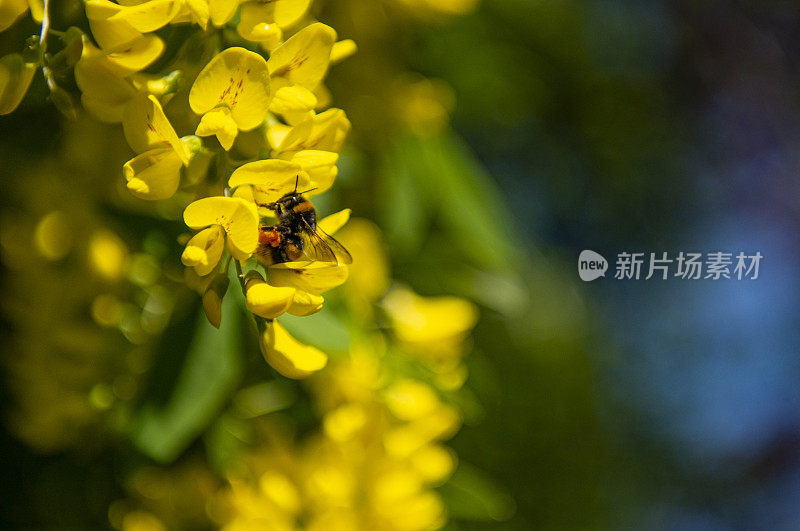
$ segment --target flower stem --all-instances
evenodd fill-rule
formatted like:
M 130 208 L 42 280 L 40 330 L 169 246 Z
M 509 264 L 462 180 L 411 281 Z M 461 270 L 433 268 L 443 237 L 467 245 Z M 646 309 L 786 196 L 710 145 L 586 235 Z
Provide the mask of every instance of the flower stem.
M 44 0 L 43 5 L 43 14 L 39 39 L 39 46 L 42 62 L 42 72 L 47 83 L 48 88 L 52 93 L 56 88 L 56 83 L 51 70 L 47 64 L 45 56 L 47 48 L 47 39 L 50 28 L 49 6 L 50 0 Z

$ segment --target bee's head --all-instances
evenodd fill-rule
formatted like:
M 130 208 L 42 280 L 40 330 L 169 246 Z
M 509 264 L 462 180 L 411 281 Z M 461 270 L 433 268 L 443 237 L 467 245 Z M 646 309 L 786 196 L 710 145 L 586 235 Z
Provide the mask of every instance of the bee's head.
M 304 201 L 304 198 L 299 193 L 291 192 L 286 194 L 276 201 L 265 206 L 270 209 L 280 211 L 289 211 L 298 204 Z

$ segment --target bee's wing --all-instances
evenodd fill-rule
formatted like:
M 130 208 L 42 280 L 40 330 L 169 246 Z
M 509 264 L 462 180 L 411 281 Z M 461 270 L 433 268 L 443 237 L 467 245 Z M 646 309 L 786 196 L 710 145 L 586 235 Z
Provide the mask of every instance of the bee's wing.
M 352 264 L 352 256 L 340 242 L 328 234 L 317 225 L 317 234 L 321 239 L 333 252 L 338 263 L 343 264 Z
M 315 233 L 304 219 L 305 229 L 302 234 L 304 241 L 304 246 L 303 253 L 306 259 L 323 262 L 348 264 L 352 263 L 352 258 L 350 254 L 337 240 L 326 233 L 318 226 Z

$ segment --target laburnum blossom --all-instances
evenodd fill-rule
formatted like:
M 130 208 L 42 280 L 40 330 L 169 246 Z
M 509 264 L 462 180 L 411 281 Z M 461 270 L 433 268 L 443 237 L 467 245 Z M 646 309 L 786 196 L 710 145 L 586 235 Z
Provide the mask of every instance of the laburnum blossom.
M 267 132 L 267 137 L 273 148 L 273 155 L 278 158 L 285 159 L 292 159 L 298 152 L 310 150 L 338 153 L 339 152 L 350 129 L 351 125 L 344 112 L 340 109 L 334 108 L 308 118 L 293 126 L 288 126 L 281 124 L 276 124 L 270 127 Z
M 281 374 L 287 377 L 297 379 L 304 378 L 325 367 L 329 358 L 325 353 L 312 346 L 306 345 L 298 341 L 288 333 L 284 327 L 277 321 L 273 321 L 266 326 L 259 336 L 259 344 L 266 361 Z
M 229 187 L 237 189 L 237 195 L 249 187 L 251 191 L 246 196 L 250 196 L 260 206 L 276 201 L 285 194 L 296 190 L 301 192 L 307 191 L 308 195 L 320 194 L 326 191 L 333 185 L 337 172 L 335 164 L 338 158 L 337 153 L 307 150 L 296 153 L 290 160 L 270 159 L 248 163 L 235 170 L 229 180 Z
M 81 91 L 81 101 L 84 108 L 97 119 L 111 123 L 121 121 L 125 106 L 139 90 L 147 91 L 149 82 L 156 76 L 137 74 L 148 67 L 162 55 L 165 45 L 162 39 L 149 33 L 161 28 L 173 19 L 180 5 L 176 0 L 153 0 L 149 2 L 126 6 L 105 0 L 87 0 L 86 12 L 96 45 L 83 35 L 83 51 L 75 69 L 76 82 Z
M 123 124 L 125 136 L 131 148 L 139 154 L 124 164 L 123 171 L 129 191 L 138 197 L 151 200 L 165 199 L 172 196 L 179 186 L 181 168 L 188 165 L 191 157 L 190 145 L 197 139 L 193 137 L 179 138 L 166 116 L 157 98 L 143 94 L 138 94 L 125 109 Z
M 465 350 L 464 343 L 478 319 L 478 311 L 474 304 L 464 299 L 450 296 L 442 297 L 422 297 L 407 288 L 395 287 L 386 294 L 382 304 L 390 319 L 396 337 L 408 352 L 420 358 L 434 373 L 436 383 L 442 388 L 453 389 L 460 387 L 466 378 L 466 368 L 460 360 Z
M 282 116 L 290 123 L 296 123 L 312 116 L 318 102 L 314 90 L 319 86 L 327 71 L 330 62 L 331 52 L 336 39 L 336 31 L 323 23 L 314 23 L 302 29 L 278 47 L 272 51 L 267 63 L 275 96 L 269 110 Z
M 235 260 L 246 260 L 255 252 L 258 242 L 258 230 L 259 218 L 255 205 L 251 202 L 240 198 L 226 197 L 206 197 L 193 202 L 184 211 L 184 221 L 190 228 L 200 231 L 189 240 L 181 257 L 183 264 L 194 268 L 198 275 L 204 276 L 214 270 L 219 262 L 225 247 Z
M 237 26 L 237 31 L 241 37 L 249 41 L 258 42 L 268 50 L 273 50 L 283 39 L 283 29 L 294 25 L 308 10 L 311 0 L 276 0 L 269 2 L 257 0 L 250 2 L 245 2 L 241 7 L 240 20 Z
M 226 151 L 231 148 L 239 130 L 248 131 L 258 127 L 266 118 L 271 99 L 270 80 L 266 62 L 262 56 L 239 47 L 233 47 L 223 51 L 213 58 L 203 69 L 197 77 L 189 94 L 189 103 L 193 111 L 202 117 L 196 131 L 197 136 L 216 136 L 222 146 Z
M 106 0 L 87 0 L 86 5 L 86 11 L 93 37 L 102 49 L 114 52 L 119 51 L 145 34 L 153 32 L 163 27 L 175 18 L 181 8 L 182 4 L 181 0 L 150 0 L 145 2 L 125 3 L 129 5 L 122 5 Z
M 165 47 L 162 40 L 154 36 L 140 36 L 125 49 L 117 52 L 106 52 L 93 45 L 87 36 L 82 36 L 83 46 L 81 57 L 75 67 L 75 76 L 76 82 L 81 91 L 81 102 L 84 108 L 98 120 L 112 123 L 121 122 L 126 106 L 137 93 L 138 89 L 145 80 L 134 79 L 133 75 L 150 65 L 160 57 Z
M 210 12 L 211 8 L 208 0 L 182 0 L 180 9 L 171 22 L 173 24 L 192 22 L 197 24 L 204 30 L 206 30 L 210 19 Z
M 309 315 L 321 309 L 323 302 L 321 294 L 341 284 L 348 278 L 347 265 L 326 262 L 300 263 L 288 262 L 268 265 L 268 283 L 260 277 L 253 277 L 246 290 L 248 306 L 254 313 L 268 319 L 274 318 L 285 312 L 295 315 Z M 299 163 L 275 159 L 247 163 L 234 171 L 229 180 L 229 186 L 236 189 L 236 195 L 243 188 L 249 189 L 251 198 L 257 204 L 262 205 L 276 201 L 286 194 L 296 190 L 302 191 L 309 187 L 311 193 L 319 186 L 329 188 L 332 183 L 327 172 L 319 171 L 306 172 Z M 349 209 L 319 221 L 319 226 L 329 234 L 337 230 L 349 219 Z M 321 181 L 314 180 L 321 175 Z

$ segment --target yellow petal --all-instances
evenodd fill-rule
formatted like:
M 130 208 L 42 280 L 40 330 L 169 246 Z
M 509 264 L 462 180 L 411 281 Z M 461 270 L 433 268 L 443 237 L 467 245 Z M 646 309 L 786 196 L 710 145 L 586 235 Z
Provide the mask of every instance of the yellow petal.
M 427 445 L 433 441 L 447 438 L 457 431 L 461 420 L 457 412 L 448 406 L 441 405 L 433 411 L 405 425 L 400 426 L 388 432 L 384 437 L 384 444 L 388 453 L 399 458 L 405 458 Z
M 196 114 L 203 114 L 218 106 L 226 106 L 230 108 L 232 115 L 239 129 L 248 130 L 255 128 L 263 122 L 267 114 L 270 102 L 270 84 L 266 61 L 259 55 L 239 47 L 233 47 L 223 51 L 212 59 L 202 70 L 193 84 L 189 96 L 189 102 L 192 109 Z
M 211 19 L 213 24 L 218 27 L 225 25 L 234 15 L 239 5 L 239 0 L 209 0 L 209 6 Z
M 139 198 L 151 200 L 157 200 L 169 198 L 176 192 L 180 182 L 180 171 L 183 163 L 172 147 L 149 150 L 126 162 L 123 169 L 129 191 Z
M 280 373 L 289 378 L 303 378 L 323 368 L 327 363 L 327 355 L 313 347 L 300 343 L 289 334 L 278 321 L 273 321 L 260 336 L 260 347 L 267 362 Z
M 187 147 L 178 137 L 174 129 L 165 115 L 160 103 L 156 97 L 138 93 L 127 106 L 123 118 L 123 128 L 126 139 L 133 150 L 140 153 L 150 149 L 169 146 L 174 149 L 184 165 L 188 165 L 189 159 L 189 153 Z
M 307 189 L 309 182 L 307 174 L 301 171 L 300 166 L 292 162 L 276 159 L 268 159 L 249 163 L 238 168 L 234 171 L 229 180 L 229 186 L 236 187 L 247 185 L 253 185 L 253 197 L 256 202 L 262 205 L 276 201 L 285 194 L 293 191 L 296 186 L 299 191 Z
M 28 0 L 28 5 L 29 5 L 32 17 L 36 22 L 41 23 L 43 19 L 44 5 L 44 0 Z
M 231 110 L 226 107 L 218 107 L 204 114 L 196 130 L 195 134 L 199 136 L 210 136 L 215 135 L 224 149 L 228 151 L 232 146 L 238 133 L 238 128 L 236 123 L 232 117 Z
M 92 36 L 101 48 L 108 51 L 118 51 L 123 49 L 131 43 L 142 37 L 142 33 L 134 28 L 128 21 L 120 19 L 112 19 L 123 7 L 108 0 L 88 0 L 85 4 L 86 14 L 89 21 Z
M 288 287 L 275 287 L 267 284 L 257 272 L 252 271 L 248 276 L 246 283 L 246 305 L 249 311 L 266 319 L 273 319 L 283 314 L 289 307 L 292 303 L 296 289 Z
M 445 447 L 437 444 L 427 445 L 413 453 L 410 459 L 411 464 L 416 472 L 428 483 L 433 483 L 437 484 L 442 482 L 449 477 L 455 468 L 456 464 L 456 457 L 454 453 Z
M 250 41 L 263 43 L 267 49 L 273 49 L 279 44 L 283 37 L 283 33 L 279 25 L 275 23 L 271 15 L 271 6 L 275 4 L 267 4 L 260 2 L 248 2 L 242 6 L 240 14 L 240 21 L 237 27 L 237 31 L 242 38 Z
M 100 121 L 106 123 L 118 123 L 122 121 L 127 102 L 106 101 L 101 98 L 84 92 L 81 96 L 81 103 L 83 107 L 91 116 Z
M 330 109 L 293 127 L 282 139 L 276 151 L 283 154 L 293 154 L 298 151 L 307 150 L 317 150 L 335 152 L 340 150 L 346 136 L 350 129 L 351 125 L 344 112 L 339 109 Z
M 0 4 L 0 31 L 3 31 L 12 25 L 28 11 L 29 6 L 27 0 L 3 0 Z
M 191 228 L 196 230 L 212 225 L 220 225 L 228 235 L 228 248 L 237 259 L 245 259 L 253 253 L 258 243 L 258 229 L 259 219 L 257 210 L 254 204 L 240 198 L 226 197 L 208 197 L 193 202 L 184 210 L 184 222 Z
M 139 4 L 125 7 L 121 6 L 118 12 L 109 18 L 111 21 L 122 20 L 128 23 L 135 29 L 143 33 L 147 33 L 158 30 L 168 23 L 177 15 L 181 5 L 180 0 L 151 0 Z
M 103 106 L 116 109 L 126 104 L 136 92 L 133 86 L 119 75 L 117 69 L 109 60 L 106 55 L 83 36 L 83 48 L 81 57 L 75 67 L 75 77 L 77 85 L 85 96 Z M 121 121 L 121 117 L 115 121 Z
M 297 263 L 287 262 L 270 266 L 269 271 L 269 280 L 271 284 L 278 286 L 289 286 L 318 295 L 340 285 L 346 281 L 348 276 L 348 269 L 346 265 L 317 262 L 301 265 Z
M 315 189 L 311 193 L 315 195 L 323 193 L 331 188 L 338 174 L 338 170 L 336 166 L 339 154 L 329 151 L 309 150 L 304 150 L 296 153 L 291 157 L 292 162 L 298 163 L 303 170 L 308 173 L 310 181 L 310 188 Z
M 306 12 L 312 0 L 279 0 L 273 4 L 274 6 L 274 14 L 273 12 L 274 21 L 283 27 L 287 27 L 296 23 Z
M 202 305 L 207 318 L 214 327 L 219 329 L 222 318 L 222 302 L 229 286 L 229 279 L 226 274 L 220 273 L 213 276 L 213 279 L 204 293 L 202 297 Z
M 126 49 L 106 55 L 110 64 L 121 78 L 144 69 L 157 60 L 161 55 L 165 47 L 164 43 L 159 37 L 152 35 L 144 35 L 131 42 Z
M 297 316 L 306 316 L 311 315 L 321 310 L 324 303 L 324 299 L 322 296 L 313 294 L 302 290 L 296 290 L 290 306 L 287 311 L 287 313 Z
M 283 34 L 281 28 L 275 24 L 268 24 L 262 23 L 252 24 L 248 24 L 247 21 L 242 21 L 237 26 L 237 31 L 241 37 L 248 41 L 260 43 L 264 48 L 268 50 L 276 48 L 280 44 Z
M 323 421 L 323 426 L 326 436 L 336 441 L 345 441 L 351 438 L 365 425 L 368 418 L 362 405 L 358 404 L 346 404 L 326 414 Z
M 299 86 L 288 86 L 282 87 L 276 91 L 270 106 L 270 111 L 278 114 L 301 113 L 313 110 L 317 102 L 316 96 L 306 88 Z
M 268 63 L 269 71 L 273 79 L 280 80 L 278 85 L 300 85 L 310 90 L 314 89 L 324 77 L 327 71 L 332 47 L 336 39 L 336 32 L 330 27 L 321 23 L 314 23 L 300 30 L 271 54 Z
M 210 15 L 210 8 L 207 0 L 185 0 L 185 4 L 191 12 L 193 20 L 204 30 L 206 30 Z
M 355 54 L 357 51 L 357 45 L 352 39 L 346 39 L 337 42 L 333 45 L 330 58 L 330 63 L 335 64 L 340 62 Z
M 200 276 L 205 276 L 215 269 L 221 257 L 224 247 L 224 233 L 220 226 L 213 226 L 205 229 L 196 234 L 187 244 L 181 256 L 181 260 L 184 265 L 194 268 L 196 273 Z
M 406 379 L 395 383 L 385 391 L 386 404 L 391 412 L 401 420 L 410 421 L 431 414 L 440 406 L 440 400 L 432 388 L 416 380 Z
M 383 304 L 394 324 L 395 332 L 399 339 L 412 343 L 441 343 L 448 340 L 462 340 L 477 322 L 478 311 L 474 304 L 464 299 L 453 297 L 421 297 L 409 290 L 402 288 L 396 288 L 389 292 L 384 299 Z
M 36 69 L 35 65 L 25 63 L 20 54 L 12 54 L 4 56 L 0 60 L 0 115 L 5 115 L 11 113 L 19 104 L 25 95 L 30 85 Z
M 318 221 L 318 227 L 322 229 L 326 234 L 332 235 L 342 227 L 349 221 L 351 214 L 351 209 L 345 209 L 341 211 L 330 215 Z
M 279 122 L 268 127 L 266 135 L 268 143 L 274 148 L 278 148 L 288 134 L 292 130 L 292 126 L 283 124 Z

